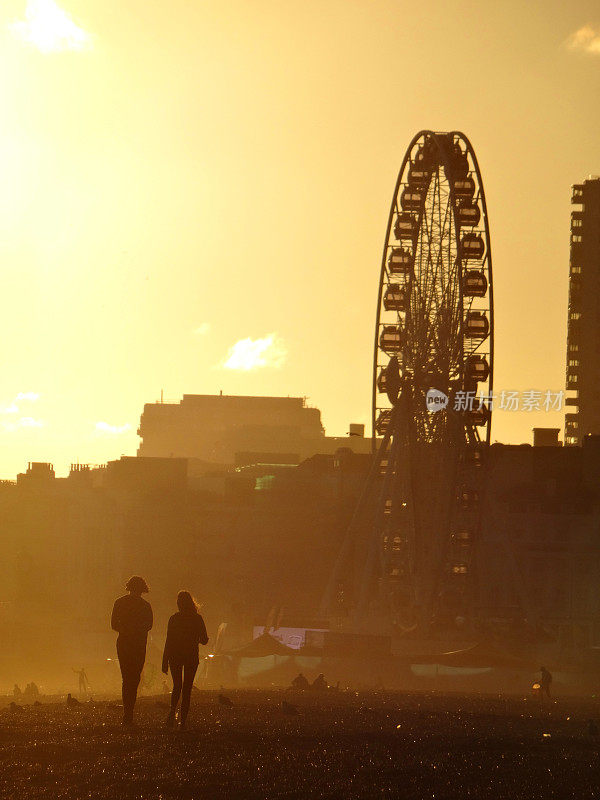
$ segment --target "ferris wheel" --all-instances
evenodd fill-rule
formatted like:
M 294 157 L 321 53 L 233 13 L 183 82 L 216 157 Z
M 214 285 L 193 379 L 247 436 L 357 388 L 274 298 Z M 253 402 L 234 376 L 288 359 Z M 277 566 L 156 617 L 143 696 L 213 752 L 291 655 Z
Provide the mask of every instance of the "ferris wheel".
M 448 625 L 466 618 L 472 610 L 475 576 L 474 562 L 485 482 L 485 457 L 490 438 L 493 378 L 493 309 L 491 249 L 483 184 L 473 148 L 463 133 L 422 131 L 411 140 L 399 171 L 388 220 L 379 284 L 374 353 L 372 414 L 374 453 L 372 469 L 343 546 L 328 590 L 331 601 L 334 583 L 340 587 L 348 552 L 360 553 L 360 579 L 355 582 L 351 603 L 355 614 L 363 617 L 375 609 L 385 613 L 402 627 Z
M 376 329 L 373 386 L 373 438 L 386 432 L 401 383 L 410 389 L 413 398 L 414 436 L 421 442 L 443 441 L 447 436 L 451 410 L 464 410 L 462 430 L 469 442 L 489 442 L 491 417 L 489 410 L 493 376 L 493 318 L 490 241 L 483 185 L 473 149 L 463 133 L 438 134 L 426 130 L 416 135 L 408 148 L 397 181 L 388 222 L 380 277 Z M 443 397 L 430 394 L 429 405 L 426 393 L 434 388 L 455 402 L 433 414 L 432 409 L 443 405 Z

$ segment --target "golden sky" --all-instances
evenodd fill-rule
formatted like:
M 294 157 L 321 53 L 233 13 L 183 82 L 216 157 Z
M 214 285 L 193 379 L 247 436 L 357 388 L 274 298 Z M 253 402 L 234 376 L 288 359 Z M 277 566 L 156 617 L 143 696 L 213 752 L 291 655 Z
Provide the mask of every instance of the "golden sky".
M 302 394 L 321 409 L 328 433 L 336 435 L 370 418 L 372 342 L 379 266 L 391 193 L 406 145 L 418 129 L 463 130 L 475 146 L 486 187 L 493 249 L 496 313 L 496 389 L 561 389 L 564 384 L 570 185 L 600 171 L 600 5 L 591 1 L 498 2 L 373 0 L 173 0 L 166 4 L 124 0 L 7 0 L 0 4 L 0 259 L 3 277 L 0 412 L 0 475 L 11 478 L 31 460 L 50 460 L 63 475 L 71 461 L 98 463 L 136 451 L 138 418 L 145 402 L 191 393 Z M 494 415 L 493 439 L 512 442 L 530 441 L 533 425 L 562 426 L 562 414 L 503 412 Z

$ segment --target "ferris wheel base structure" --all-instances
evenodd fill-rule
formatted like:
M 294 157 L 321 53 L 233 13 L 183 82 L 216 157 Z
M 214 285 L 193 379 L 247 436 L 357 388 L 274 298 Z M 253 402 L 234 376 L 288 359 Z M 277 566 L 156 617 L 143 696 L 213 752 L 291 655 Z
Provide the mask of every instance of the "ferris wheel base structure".
M 337 626 L 426 636 L 438 630 L 461 635 L 477 623 L 477 550 L 485 495 L 493 383 L 493 294 L 491 244 L 483 182 L 473 148 L 464 133 L 423 131 L 415 135 L 408 147 L 397 178 L 388 219 L 379 278 L 374 346 L 372 419 L 374 449 L 371 470 L 345 536 L 325 594 L 322 611 Z

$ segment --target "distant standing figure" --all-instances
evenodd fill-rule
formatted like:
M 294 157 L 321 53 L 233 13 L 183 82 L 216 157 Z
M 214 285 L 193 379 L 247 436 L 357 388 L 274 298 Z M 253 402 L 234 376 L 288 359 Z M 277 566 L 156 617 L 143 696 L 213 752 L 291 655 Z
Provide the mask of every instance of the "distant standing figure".
M 153 624 L 152 606 L 140 596 L 150 591 L 144 579 L 138 576 L 133 576 L 128 580 L 126 587 L 128 594 L 117 599 L 114 605 L 111 620 L 111 628 L 118 632 L 116 647 L 122 676 L 123 725 L 133 725 L 133 713 L 142 670 L 145 663 L 147 635 Z
M 181 695 L 181 707 L 179 717 L 180 728 L 185 727 L 190 704 L 191 692 L 195 675 L 199 664 L 199 644 L 206 645 L 208 640 L 205 624 L 189 591 L 179 591 L 177 598 L 178 611 L 169 620 L 161 670 L 167 674 L 170 667 L 173 684 L 171 699 L 171 709 L 166 722 L 167 727 L 172 727 L 175 722 L 177 706 Z
M 13 697 L 18 698 L 22 696 L 22 691 L 18 684 L 15 684 L 13 690 Z
M 325 678 L 323 672 L 315 679 L 312 684 L 312 689 L 319 690 L 328 690 L 328 684 Z
M 301 673 L 293 679 L 291 684 L 291 688 L 298 690 L 305 690 L 310 688 L 310 684 L 304 675 Z
M 72 671 L 78 675 L 79 693 L 84 695 L 88 690 L 88 685 L 89 687 L 87 676 L 84 668 L 82 667 L 80 670 L 74 669 Z
M 541 681 L 540 679 L 541 692 L 546 694 L 549 699 L 550 697 L 550 689 L 552 681 L 552 676 L 550 672 L 542 665 L 540 669 L 541 673 Z

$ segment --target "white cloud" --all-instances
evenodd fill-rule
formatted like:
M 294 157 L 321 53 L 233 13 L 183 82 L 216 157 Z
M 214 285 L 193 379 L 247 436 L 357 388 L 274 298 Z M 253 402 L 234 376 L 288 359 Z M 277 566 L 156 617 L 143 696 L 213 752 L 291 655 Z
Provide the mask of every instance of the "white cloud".
M 600 56 L 600 30 L 588 25 L 584 25 L 572 34 L 567 40 L 567 45 L 570 49 L 582 51 L 591 54 Z
M 41 420 L 30 417 L 22 417 L 14 422 L 3 422 L 3 429 L 9 432 L 14 432 L 21 428 L 43 428 L 45 423 Z
M 67 13 L 63 10 L 52 0 L 29 0 L 25 12 L 25 19 L 13 22 L 10 26 L 12 33 L 26 43 L 35 47 L 44 54 L 69 50 L 83 50 L 91 46 L 91 36 L 74 22 Z
M 39 394 L 32 392 L 19 392 L 10 405 L 0 409 L 0 414 L 18 414 L 20 410 L 19 405 L 20 401 L 35 402 L 39 399 Z
M 192 332 L 198 336 L 204 336 L 210 331 L 211 325 L 209 322 L 203 322 Z
M 253 340 L 249 337 L 238 341 L 230 349 L 223 365 L 224 369 L 247 371 L 263 367 L 270 367 L 281 368 L 285 362 L 287 355 L 287 350 L 284 342 L 276 333 L 272 333 L 262 338 Z
M 130 430 L 131 426 L 129 423 L 120 426 L 116 425 L 112 425 L 104 421 L 100 421 L 95 424 L 95 429 L 98 434 L 102 434 L 117 435 L 123 434 Z
M 44 424 L 42 420 L 31 418 L 33 417 L 23 417 L 19 419 L 18 425 L 22 427 L 43 427 Z
M 32 392 L 21 392 L 16 395 L 15 402 L 23 400 L 32 402 L 36 402 L 39 398 L 39 394 Z

